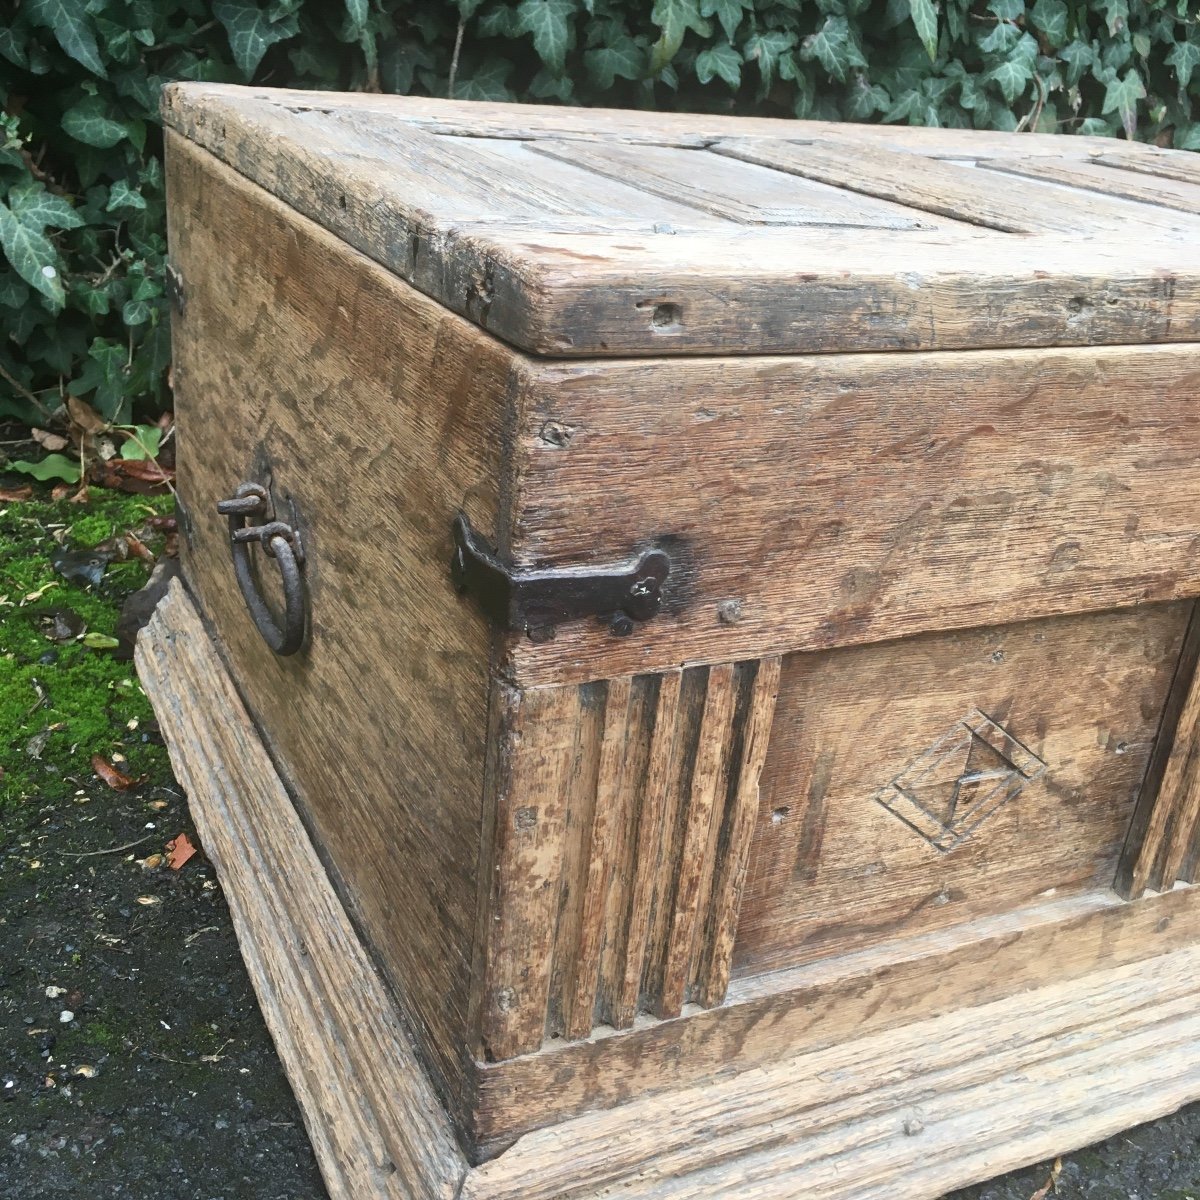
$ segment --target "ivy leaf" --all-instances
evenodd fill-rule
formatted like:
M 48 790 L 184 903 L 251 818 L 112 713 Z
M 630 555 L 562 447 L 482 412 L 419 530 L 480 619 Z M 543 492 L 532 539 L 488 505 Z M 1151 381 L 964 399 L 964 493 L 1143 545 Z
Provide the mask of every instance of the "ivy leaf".
M 369 13 L 369 0 L 345 0 L 345 5 L 348 22 L 348 32 L 352 40 L 359 40 L 365 34 Z
M 989 54 L 1008 54 L 1020 40 L 1021 34 L 1019 29 L 1013 24 L 1006 22 L 1001 22 L 985 36 L 979 40 L 979 48 Z
M 660 30 L 660 36 L 651 50 L 651 72 L 657 75 L 670 63 L 681 47 L 685 34 L 689 28 L 702 37 L 707 37 L 711 30 L 708 22 L 701 17 L 696 0 L 655 0 L 649 20 Z
M 234 61 L 247 79 L 252 75 L 270 46 L 293 36 L 299 31 L 299 19 L 295 13 L 285 14 L 275 22 L 251 0 L 218 0 L 212 6 L 212 13 L 225 29 Z
M 25 281 L 50 300 L 56 310 L 61 309 L 65 301 L 65 294 L 58 267 L 59 259 L 55 248 L 38 226 L 26 224 L 4 203 L 0 201 L 0 245 L 10 264 Z
M 122 446 L 120 454 L 124 460 L 153 460 L 157 458 L 163 430 L 157 426 L 137 425 L 124 428 L 130 435 Z
M 143 300 L 131 300 L 122 305 L 122 321 L 126 326 L 134 327 L 147 323 L 152 319 L 154 309 Z
M 1133 140 L 1136 130 L 1138 101 L 1146 97 L 1146 89 L 1139 73 L 1131 68 L 1120 79 L 1115 75 L 1108 81 L 1101 111 L 1105 115 L 1117 112 L 1128 139 Z
M 1053 49 L 1058 49 L 1066 43 L 1068 36 L 1069 11 L 1064 0 L 1036 0 L 1030 14 L 1030 18 L 1034 26 L 1041 34 L 1048 46 Z
M 765 34 L 756 34 L 747 39 L 744 48 L 744 62 L 757 62 L 761 75 L 760 95 L 765 95 L 771 86 L 776 72 L 784 55 L 788 54 L 795 44 L 796 38 L 794 34 L 782 31 L 773 31 Z
M 745 7 L 753 7 L 742 0 L 701 0 L 699 12 L 703 18 L 716 17 L 729 42 L 731 42 L 742 21 Z
M 128 131 L 125 125 L 109 116 L 107 106 L 100 96 L 94 94 L 85 96 L 63 113 L 61 120 L 63 130 L 78 141 L 100 149 L 111 149 L 128 136 Z
M 88 14 L 88 0 L 25 0 L 20 11 L 35 25 L 51 30 L 63 51 L 93 74 L 103 78 L 107 76 Z
M 641 78 L 645 70 L 646 60 L 644 48 L 629 35 L 623 35 L 613 43 L 584 52 L 583 59 L 588 75 L 598 88 L 607 91 L 612 87 L 616 78 L 635 80 Z
M 1116 38 L 1119 33 L 1127 28 L 1128 24 L 1129 12 L 1127 0 L 1101 0 L 1099 7 L 1104 10 L 1107 29 L 1110 37 Z
M 1176 43 L 1165 59 L 1166 64 L 1174 68 L 1180 93 L 1184 93 L 1190 84 L 1194 69 L 1200 62 L 1200 44 L 1189 40 Z
M 719 77 L 735 90 L 740 86 L 742 57 L 727 41 L 723 41 L 697 55 L 695 66 L 697 78 L 702 85 L 707 85 L 715 77 Z
M 1185 127 L 1176 130 L 1174 141 L 1174 148 L 1183 150 L 1200 151 L 1200 121 Z
M 1025 5 L 1023 0 L 989 0 L 987 7 L 988 11 L 1000 21 L 1009 21 L 1014 22 L 1024 16 Z
M 9 190 L 8 203 L 21 223 L 41 230 L 48 226 L 64 229 L 78 228 L 86 223 L 64 197 L 51 193 L 40 183 L 30 181 L 15 185 Z
M 818 60 L 830 76 L 839 81 L 844 81 L 849 70 L 854 67 L 866 67 L 867 63 L 853 37 L 847 19 L 843 16 L 829 16 L 819 30 L 805 39 L 801 47 L 800 56 L 804 61 Z
M 108 200 L 104 211 L 111 212 L 123 208 L 131 208 L 145 211 L 148 203 L 140 191 L 131 188 L 125 180 L 117 180 L 110 186 Z
M 93 393 L 91 403 L 108 423 L 123 422 L 129 405 L 129 399 L 126 394 L 127 376 L 127 350 L 122 344 L 98 336 L 93 341 L 79 375 L 67 386 L 68 394 L 76 396 Z
M 988 77 L 997 83 L 1007 102 L 1011 105 L 1025 90 L 1032 77 L 1033 73 L 1029 64 L 1017 56 L 1005 61 L 991 71 Z
M 1067 68 L 1066 81 L 1068 87 L 1074 87 L 1080 80 L 1088 68 L 1092 66 L 1095 60 L 1095 55 L 1090 45 L 1081 41 L 1073 41 L 1064 47 L 1059 53 L 1058 58 L 1065 63 Z
M 564 72 L 566 54 L 573 44 L 574 32 L 570 20 L 576 12 L 576 0 L 523 0 L 516 12 L 515 28 L 520 32 L 531 34 L 536 52 L 546 66 L 558 76 Z
M 511 100 L 513 95 L 505 84 L 512 68 L 512 64 L 500 58 L 494 58 L 488 60 L 470 75 L 459 80 L 456 84 L 454 95 L 456 99 L 498 101 Z
M 0 26 L 0 55 L 20 68 L 27 69 L 29 64 L 24 40 L 14 29 L 11 25 Z
M 7 464 L 9 469 L 28 475 L 40 481 L 47 481 L 54 478 L 70 483 L 77 483 L 81 477 L 81 465 L 78 459 L 72 460 L 60 454 L 49 454 L 37 462 L 25 461 L 11 461 Z
M 871 84 L 865 75 L 859 73 L 849 91 L 846 112 L 854 121 L 868 121 L 875 113 L 887 111 L 892 100 L 885 88 L 877 84 Z
M 923 104 L 923 98 L 919 89 L 911 89 L 898 96 L 884 114 L 882 118 L 883 122 L 890 123 L 907 120 L 920 110 Z
M 912 23 L 931 61 L 937 58 L 938 39 L 937 18 L 933 0 L 909 0 Z
M 1102 117 L 1088 117 L 1079 125 L 1078 134 L 1085 136 L 1091 136 L 1110 137 L 1115 136 L 1115 128 L 1112 123 Z

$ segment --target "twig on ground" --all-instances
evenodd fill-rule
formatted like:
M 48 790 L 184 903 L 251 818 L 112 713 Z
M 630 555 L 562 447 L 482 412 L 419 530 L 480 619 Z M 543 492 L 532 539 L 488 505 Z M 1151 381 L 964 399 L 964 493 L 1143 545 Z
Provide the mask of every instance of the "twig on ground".
M 115 853 L 133 848 L 153 839 L 157 834 L 149 834 L 135 841 L 118 846 L 86 852 L 77 852 L 59 851 L 58 853 L 63 856 L 79 858 Z

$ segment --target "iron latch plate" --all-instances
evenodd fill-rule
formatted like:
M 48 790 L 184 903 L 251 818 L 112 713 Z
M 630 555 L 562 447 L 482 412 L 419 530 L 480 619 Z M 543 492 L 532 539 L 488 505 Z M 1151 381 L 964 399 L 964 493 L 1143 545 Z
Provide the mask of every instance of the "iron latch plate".
M 452 525 L 455 550 L 450 569 L 457 589 L 470 595 L 492 622 L 508 630 L 527 633 L 533 640 L 548 640 L 561 623 L 590 617 L 605 618 L 613 635 L 626 636 L 634 631 L 635 623 L 651 619 L 661 608 L 663 587 L 672 568 L 669 556 L 662 549 L 652 549 L 624 563 L 601 567 L 519 569 L 504 563 L 471 526 L 465 515 L 459 514 Z

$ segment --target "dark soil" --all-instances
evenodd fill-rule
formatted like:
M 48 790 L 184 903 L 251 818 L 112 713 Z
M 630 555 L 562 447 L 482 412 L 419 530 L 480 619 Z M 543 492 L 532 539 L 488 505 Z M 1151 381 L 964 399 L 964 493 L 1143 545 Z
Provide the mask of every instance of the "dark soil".
M 176 872 L 165 864 L 141 865 L 169 837 L 192 830 L 181 794 L 168 785 L 117 794 L 98 784 L 8 818 L 0 842 L 0 1194 L 15 1200 L 88 1197 L 130 1200 L 316 1200 L 325 1196 L 301 1119 L 257 1007 L 212 868 L 196 857 Z M 148 840 L 127 853 L 94 853 L 141 838 Z

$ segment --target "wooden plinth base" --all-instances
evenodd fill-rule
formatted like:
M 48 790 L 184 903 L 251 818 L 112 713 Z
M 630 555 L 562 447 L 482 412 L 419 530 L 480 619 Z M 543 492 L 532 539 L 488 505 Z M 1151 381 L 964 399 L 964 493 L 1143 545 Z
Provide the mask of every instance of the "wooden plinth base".
M 137 661 L 207 852 L 220 873 L 247 967 L 303 1114 L 333 1200 L 438 1197 L 484 1200 L 682 1198 L 845 1200 L 925 1198 L 1082 1145 L 1175 1109 L 1200 1095 L 1200 948 L 1172 953 L 810 1053 L 703 1085 L 635 1101 L 526 1135 L 495 1160 L 470 1168 L 411 1047 L 388 991 L 374 969 L 187 594 L 177 582 L 138 642 Z

